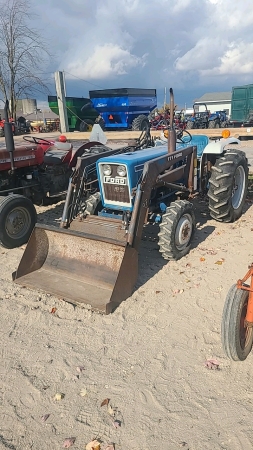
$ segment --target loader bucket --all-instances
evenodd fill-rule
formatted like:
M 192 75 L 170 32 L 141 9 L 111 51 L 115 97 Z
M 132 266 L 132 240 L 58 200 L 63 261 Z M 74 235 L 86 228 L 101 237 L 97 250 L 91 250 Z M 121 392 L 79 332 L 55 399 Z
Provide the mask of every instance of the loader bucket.
M 18 268 L 13 274 L 13 280 L 17 283 L 30 288 L 40 289 L 74 304 L 90 304 L 92 309 L 108 314 L 112 312 L 120 303 L 132 294 L 138 273 L 138 254 L 136 250 L 126 244 L 126 240 L 123 232 L 118 230 L 115 238 L 115 229 L 105 228 L 105 236 L 86 233 L 85 231 L 67 230 L 36 224 L 23 255 Z M 86 229 L 85 224 L 81 224 L 82 228 Z M 103 227 L 100 223 L 100 232 Z

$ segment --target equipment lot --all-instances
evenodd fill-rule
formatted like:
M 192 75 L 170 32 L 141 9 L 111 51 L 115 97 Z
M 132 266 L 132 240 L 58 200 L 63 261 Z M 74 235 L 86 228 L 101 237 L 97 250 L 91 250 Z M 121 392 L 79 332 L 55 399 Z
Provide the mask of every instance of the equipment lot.
M 155 225 L 144 228 L 139 258 L 139 275 L 136 290 L 128 300 L 122 303 L 112 315 L 104 316 L 92 312 L 87 308 L 76 307 L 52 296 L 12 284 L 11 273 L 16 269 L 23 251 L 22 247 L 12 250 L 0 248 L 2 268 L 0 289 L 2 358 L 0 392 L 1 405 L 0 422 L 0 448 L 44 450 L 62 448 L 65 437 L 76 436 L 74 448 L 81 449 L 96 436 L 106 443 L 114 441 L 116 450 L 171 450 L 183 448 L 192 450 L 235 449 L 251 450 L 253 444 L 251 416 L 253 410 L 251 383 L 253 367 L 251 355 L 244 363 L 234 363 L 225 358 L 221 347 L 220 332 L 221 316 L 227 289 L 244 274 L 246 266 L 252 262 L 252 200 L 247 202 L 243 216 L 233 224 L 223 224 L 210 219 L 206 202 L 195 199 L 194 203 L 198 225 L 193 247 L 189 255 L 178 261 L 166 263 L 159 254 L 156 238 Z M 63 201 L 56 205 L 37 207 L 39 222 L 56 225 L 61 217 Z M 100 403 L 108 397 L 121 426 L 115 428 L 112 417 Z M 209 370 L 204 364 L 210 357 L 219 361 L 219 370 Z M 251 145 L 249 141 L 242 144 L 250 160 Z M 53 399 L 56 393 L 66 394 L 60 402 Z M 40 418 L 46 414 L 51 414 L 45 423 Z M 87 392 L 84 397 L 79 394 L 85 387 Z

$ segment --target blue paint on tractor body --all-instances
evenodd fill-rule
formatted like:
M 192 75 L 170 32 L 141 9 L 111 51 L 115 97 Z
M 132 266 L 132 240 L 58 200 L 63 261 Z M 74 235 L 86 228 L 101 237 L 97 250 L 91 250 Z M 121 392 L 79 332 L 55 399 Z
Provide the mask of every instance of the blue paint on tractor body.
M 132 152 L 101 158 L 97 161 L 96 166 L 101 197 L 103 207 L 111 210 L 132 211 L 133 207 L 133 199 L 131 206 L 125 206 L 117 204 L 113 205 L 106 202 L 103 193 L 103 181 L 100 174 L 99 168 L 101 164 L 112 165 L 124 165 L 127 169 L 127 176 L 129 191 L 131 192 L 136 188 L 140 181 L 145 163 L 156 158 L 166 155 L 168 152 L 167 144 L 158 146 Z M 187 136 L 185 139 L 186 142 L 178 143 L 176 148 L 177 152 L 181 149 L 191 146 L 197 146 L 197 157 L 200 159 L 204 149 L 209 141 L 208 137 L 204 135 L 192 136 L 192 140 L 187 143 Z

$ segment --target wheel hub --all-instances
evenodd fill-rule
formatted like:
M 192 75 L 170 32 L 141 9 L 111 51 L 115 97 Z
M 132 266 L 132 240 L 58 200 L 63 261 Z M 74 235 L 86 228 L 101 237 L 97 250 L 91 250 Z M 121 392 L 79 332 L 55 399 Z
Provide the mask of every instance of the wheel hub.
M 236 170 L 234 176 L 232 192 L 232 205 L 234 209 L 238 209 L 240 206 L 244 195 L 245 187 L 245 172 L 242 166 L 238 166 Z
M 7 215 L 5 226 L 6 232 L 9 236 L 13 238 L 13 237 L 18 238 L 22 236 L 26 233 L 30 226 L 31 220 L 29 215 L 26 209 L 24 208 L 15 208 Z
M 191 215 L 187 214 L 183 216 L 182 216 L 179 221 L 176 229 L 175 238 L 176 245 L 178 249 L 182 249 L 188 245 L 191 238 L 193 228 Z

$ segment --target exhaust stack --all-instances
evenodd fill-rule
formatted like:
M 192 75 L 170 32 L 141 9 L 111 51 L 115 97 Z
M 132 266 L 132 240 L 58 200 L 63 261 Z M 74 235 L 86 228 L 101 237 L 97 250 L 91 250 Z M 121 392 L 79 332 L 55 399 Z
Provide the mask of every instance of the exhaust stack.
M 8 111 L 9 107 L 9 102 L 10 101 L 6 100 L 4 110 L 4 117 L 5 121 L 4 126 L 4 131 L 5 137 L 6 147 L 10 154 L 11 169 L 13 173 L 15 169 L 14 162 L 14 154 L 13 154 L 15 149 L 13 136 L 12 129 L 12 125 L 9 121 Z
M 176 151 L 176 132 L 174 128 L 174 97 L 173 90 L 174 89 L 170 88 L 170 126 L 168 138 L 168 153 L 171 153 Z

